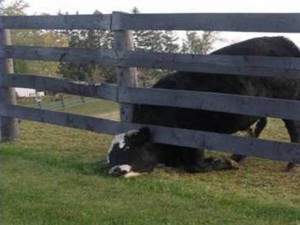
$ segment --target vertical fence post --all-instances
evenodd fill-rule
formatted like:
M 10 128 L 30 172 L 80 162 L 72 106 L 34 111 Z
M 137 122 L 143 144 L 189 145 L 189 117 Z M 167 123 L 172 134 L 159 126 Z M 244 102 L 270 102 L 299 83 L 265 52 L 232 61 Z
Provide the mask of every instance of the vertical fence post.
M 63 110 L 65 110 L 66 106 L 65 108 L 65 104 L 63 94 L 60 94 L 60 98 Z
M 10 105 L 16 105 L 16 96 L 15 89 L 9 87 L 7 81 L 6 77 L 10 74 L 14 73 L 13 60 L 14 59 L 5 59 L 3 49 L 4 45 L 11 45 L 11 35 L 10 30 L 7 30 L 1 29 L 1 79 L 0 77 L 1 83 L 1 110 L 5 111 L 5 104 Z M 16 118 L 12 118 L 3 116 L 1 118 L 1 142 L 6 141 L 11 141 L 18 137 L 19 133 L 19 130 L 18 121 Z
M 113 12 L 112 19 L 112 29 L 114 32 L 114 48 L 115 54 L 118 60 L 122 60 L 123 57 L 126 51 L 130 51 L 134 50 L 134 43 L 133 38 L 132 31 L 122 30 L 122 16 L 126 13 L 118 12 Z M 117 77 L 118 91 L 118 95 L 122 95 L 122 91 L 126 91 L 126 87 L 137 87 L 137 73 L 136 68 L 132 68 L 124 66 L 122 67 L 117 67 Z M 132 120 L 133 112 L 133 105 L 129 104 L 120 104 L 120 117 L 122 122 L 129 122 Z
M 0 144 L 3 140 L 2 135 L 3 137 L 2 130 L 2 114 L 4 110 L 3 96 L 4 92 L 3 90 L 4 86 L 3 74 L 4 70 L 4 57 L 3 48 L 4 42 L 3 38 L 4 36 L 3 32 L 4 32 L 3 28 L 3 24 L 1 16 L 0 17 L 0 39 L 1 43 L 0 50 L 0 58 L 1 56 L 0 65 L 0 113 Z

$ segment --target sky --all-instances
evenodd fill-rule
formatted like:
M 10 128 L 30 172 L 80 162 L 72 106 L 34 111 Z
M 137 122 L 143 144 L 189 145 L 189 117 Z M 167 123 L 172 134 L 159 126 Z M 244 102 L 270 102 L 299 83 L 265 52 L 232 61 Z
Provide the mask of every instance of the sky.
M 67 11 L 70 13 L 74 13 L 78 11 L 82 14 L 93 13 L 96 8 L 103 13 L 110 13 L 113 11 L 119 11 L 130 12 L 132 8 L 136 6 L 138 8 L 144 13 L 151 13 L 194 12 L 269 12 L 299 12 L 300 8 L 300 4 L 298 0 L 223 0 L 52 0 L 48 1 L 42 0 L 26 0 L 31 7 L 27 10 L 29 14 L 38 14 L 42 12 L 53 14 L 55 14 L 60 10 L 63 12 Z M 6 0 L 11 1 L 13 0 Z
M 55 15 L 60 11 L 63 13 L 75 14 L 77 11 L 81 14 L 92 14 L 96 9 L 105 14 L 109 14 L 115 11 L 131 12 L 131 11 L 135 6 L 143 13 L 187 13 L 228 12 L 237 12 L 278 13 L 300 13 L 300 0 L 47 0 L 23 0 L 30 5 L 26 12 L 29 15 L 38 15 L 44 13 Z M 283 34 L 247 33 L 225 32 L 220 32 L 219 36 L 225 40 L 225 41 L 216 44 L 216 48 L 235 42 L 258 36 L 273 36 L 280 35 L 288 37 L 300 47 L 300 34 Z M 6 0 L 7 3 L 14 1 L 12 0 Z

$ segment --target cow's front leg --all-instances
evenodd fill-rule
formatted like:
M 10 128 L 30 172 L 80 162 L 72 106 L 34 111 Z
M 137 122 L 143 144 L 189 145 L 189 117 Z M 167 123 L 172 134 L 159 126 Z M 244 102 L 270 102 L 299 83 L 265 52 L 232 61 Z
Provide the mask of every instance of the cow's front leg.
M 250 128 L 247 131 L 247 135 L 250 137 L 258 138 L 267 124 L 267 119 L 265 118 L 261 118 L 256 124 L 254 129 Z M 231 157 L 231 159 L 235 160 L 236 162 L 240 162 L 244 160 L 246 157 L 245 155 L 233 154 Z

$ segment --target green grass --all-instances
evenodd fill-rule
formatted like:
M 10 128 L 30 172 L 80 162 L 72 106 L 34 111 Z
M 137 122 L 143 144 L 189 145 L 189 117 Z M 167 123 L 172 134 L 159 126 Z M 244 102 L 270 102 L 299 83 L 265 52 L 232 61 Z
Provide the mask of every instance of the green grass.
M 77 105 L 72 107 L 68 107 L 63 111 L 79 114 L 90 115 L 99 116 L 99 115 L 104 113 L 108 113 L 117 109 L 118 105 L 117 103 L 113 103 L 109 101 L 101 100 L 92 100 L 88 98 L 86 98 L 87 103 L 81 105 Z
M 45 109 L 60 111 L 70 112 L 79 114 L 96 115 L 104 113 L 110 112 L 117 109 L 118 104 L 108 101 L 93 98 L 85 97 L 84 100 L 84 104 L 80 96 L 68 95 L 64 95 L 64 99 L 65 109 L 63 109 L 61 101 L 59 97 L 51 96 L 44 96 L 42 102 L 42 108 Z M 24 106 L 36 108 L 40 106 L 35 102 L 34 98 L 23 98 L 18 100 L 18 104 Z
M 239 170 L 211 172 L 191 175 L 179 170 L 174 170 L 159 166 L 152 174 L 142 177 L 130 179 L 111 178 L 107 174 L 107 166 L 105 162 L 106 153 L 112 137 L 84 131 L 31 122 L 21 121 L 21 136 L 18 140 L 1 145 L 1 219 L 0 224 L 7 225 L 54 225 L 75 224 L 82 225 L 163 224 L 167 225 L 192 224 L 199 225 L 204 224 L 223 225 L 227 224 L 260 225 L 300 225 L 300 168 L 290 173 L 282 173 L 285 163 L 253 158 L 248 158 Z M 264 138 L 272 139 L 287 140 L 287 134 L 283 131 L 283 124 L 277 120 L 272 120 L 267 129 L 263 134 Z M 77 113 L 94 114 L 106 113 L 116 108 L 108 104 L 105 108 L 94 104 L 84 109 L 69 109 Z

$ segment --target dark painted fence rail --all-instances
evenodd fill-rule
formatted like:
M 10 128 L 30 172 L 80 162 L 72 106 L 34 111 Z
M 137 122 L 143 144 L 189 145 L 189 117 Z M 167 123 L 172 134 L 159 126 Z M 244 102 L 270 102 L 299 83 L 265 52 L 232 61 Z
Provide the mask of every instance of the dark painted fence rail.
M 293 143 L 284 143 L 275 141 L 259 140 L 251 138 L 246 138 L 216 133 L 174 128 L 168 128 L 159 126 L 147 125 L 153 132 L 153 141 L 160 143 L 169 144 L 171 143 L 175 145 L 218 150 L 226 152 L 233 152 L 238 154 L 242 154 L 278 160 L 300 163 L 300 145 Z M 105 133 L 113 135 L 123 132 L 129 129 L 136 129 L 144 125 L 122 122 L 118 122 L 105 119 L 59 112 L 9 105 L 2 111 L 2 115 L 30 120 L 34 121 L 54 124 L 69 127 L 92 131 L 92 132 Z
M 90 97 L 99 98 L 112 101 L 117 101 L 117 86 L 113 84 L 102 83 L 100 84 L 91 84 L 84 82 L 68 80 L 59 78 L 51 77 L 44 77 L 35 75 L 21 74 L 8 74 L 7 78 L 4 82 L 4 86 L 9 87 L 13 87 L 30 88 L 39 90 L 50 91 L 59 93 L 63 93 L 82 96 L 86 97 Z
M 230 14 L 217 14 L 213 13 L 199 14 L 140 14 L 136 15 L 116 12 L 112 14 L 43 16 L 16 16 L 2 17 L 2 29 L 96 29 L 111 30 L 115 32 L 115 38 L 114 49 L 93 49 L 73 48 L 14 46 L 8 41 L 1 43 L 1 49 L 5 58 L 1 58 L 1 117 L 6 118 L 19 118 L 110 134 L 116 134 L 132 128 L 137 128 L 143 125 L 130 123 L 132 104 L 144 104 L 172 106 L 235 113 L 268 117 L 275 117 L 300 121 L 300 101 L 284 99 L 276 99 L 215 93 L 153 89 L 145 89 L 135 87 L 134 67 L 213 73 L 254 76 L 277 77 L 291 79 L 300 79 L 300 59 L 288 57 L 276 57 L 240 56 L 176 54 L 133 51 L 131 38 L 129 30 L 198 30 L 256 32 L 283 32 L 296 33 L 300 32 L 300 14 L 295 13 L 283 14 L 238 13 Z M 153 140 L 160 143 L 173 144 L 183 146 L 204 148 L 255 156 L 278 160 L 300 163 L 300 144 L 261 140 L 233 136 L 208 132 L 163 127 L 149 125 L 154 134 Z M 24 87 L 98 98 L 119 102 L 121 107 L 121 122 L 114 121 L 54 111 L 36 109 L 13 105 L 7 98 L 8 90 L 12 87 Z M 118 85 L 106 84 L 91 84 L 50 77 L 46 77 L 24 74 L 16 74 L 6 66 L 10 58 L 15 59 L 89 63 L 117 66 Z
M 39 16 L 16 16 L 2 17 L 3 25 L 4 29 L 93 29 L 116 30 L 197 30 L 230 31 L 253 32 L 293 32 L 295 33 L 300 32 L 300 13 L 213 13 L 191 14 L 179 13 L 181 14 L 129 14 L 116 12 L 111 15 L 109 14 L 83 15 L 67 15 L 51 16 L 47 15 Z
M 278 57 L 246 56 L 212 55 L 204 55 L 186 54 L 143 52 L 126 51 L 120 54 L 112 49 L 99 49 L 51 47 L 5 46 L 3 50 L 6 57 L 11 58 L 27 60 L 58 61 L 62 62 L 85 63 L 94 63 L 104 65 L 110 65 L 124 67 L 139 67 L 183 71 L 200 72 L 226 74 L 255 76 L 276 77 L 295 79 L 300 79 L 300 59 L 293 57 L 286 57 L 282 58 Z
M 266 117 L 277 117 L 285 119 L 300 120 L 300 101 L 292 100 L 275 99 L 269 98 L 237 95 L 217 93 L 186 91 L 181 91 L 161 89 L 127 88 L 119 88 L 113 84 L 90 84 L 83 82 L 73 81 L 50 77 L 45 77 L 33 75 L 17 74 L 10 74 L 5 81 L 4 86 L 14 87 L 31 88 L 41 90 L 64 93 L 89 97 L 99 98 L 123 103 L 155 105 L 179 107 L 225 112 Z
M 2 17 L 3 28 L 6 29 L 45 29 L 43 30 L 52 29 L 102 29 L 106 30 L 111 29 L 111 15 L 95 14 L 97 15 L 63 15 L 53 16 L 49 15 L 35 16 L 10 16 Z

